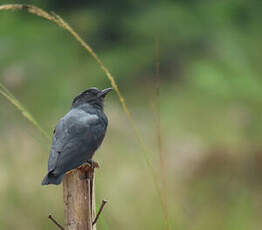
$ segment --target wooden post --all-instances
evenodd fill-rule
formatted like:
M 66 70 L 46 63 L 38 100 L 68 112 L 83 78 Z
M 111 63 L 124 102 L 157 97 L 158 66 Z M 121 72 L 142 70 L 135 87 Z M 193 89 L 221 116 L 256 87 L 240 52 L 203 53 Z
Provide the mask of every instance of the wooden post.
M 96 226 L 91 224 L 95 218 L 96 207 L 95 203 L 94 180 L 94 169 L 90 168 L 87 164 L 82 166 L 67 173 L 64 179 L 63 183 L 63 187 L 65 208 L 65 215 L 66 223 L 65 230 L 96 230 Z

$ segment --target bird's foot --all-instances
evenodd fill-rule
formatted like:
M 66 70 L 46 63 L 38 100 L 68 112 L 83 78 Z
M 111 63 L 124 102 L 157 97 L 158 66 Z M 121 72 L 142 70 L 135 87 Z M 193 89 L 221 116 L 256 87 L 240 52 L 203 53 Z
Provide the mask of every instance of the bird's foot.
M 88 170 L 92 169 L 92 172 L 95 168 L 99 168 L 99 166 L 98 162 L 92 160 L 88 160 L 87 162 L 77 168 L 84 171 L 90 171 Z
M 87 165 L 88 163 L 92 169 L 96 168 L 100 168 L 99 163 L 91 159 L 87 161 Z

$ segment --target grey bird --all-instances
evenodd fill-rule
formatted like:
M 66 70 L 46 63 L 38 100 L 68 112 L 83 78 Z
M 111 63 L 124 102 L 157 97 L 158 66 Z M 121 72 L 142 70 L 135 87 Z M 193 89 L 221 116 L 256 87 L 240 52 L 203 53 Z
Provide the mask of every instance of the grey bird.
M 54 184 L 57 185 L 61 183 L 66 172 L 76 168 L 87 162 L 93 164 L 92 158 L 95 152 L 101 144 L 104 138 L 107 128 L 108 120 L 103 110 L 104 104 L 104 99 L 108 92 L 109 92 L 113 89 L 111 88 L 100 90 L 94 87 L 86 90 L 76 97 L 74 98 L 71 109 L 65 116 L 60 119 L 54 131 L 54 133 L 48 163 L 48 172 L 42 182 L 42 185 Z

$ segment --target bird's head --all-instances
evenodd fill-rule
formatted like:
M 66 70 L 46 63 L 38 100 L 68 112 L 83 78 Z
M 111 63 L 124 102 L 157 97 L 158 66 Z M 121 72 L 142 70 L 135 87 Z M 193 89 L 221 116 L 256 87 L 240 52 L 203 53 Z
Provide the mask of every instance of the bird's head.
M 95 106 L 97 106 L 103 108 L 103 104 L 105 96 L 113 89 L 111 88 L 107 88 L 103 90 L 100 90 L 97 88 L 95 86 L 84 91 L 73 99 L 72 107 L 75 107 L 84 104 L 89 104 Z

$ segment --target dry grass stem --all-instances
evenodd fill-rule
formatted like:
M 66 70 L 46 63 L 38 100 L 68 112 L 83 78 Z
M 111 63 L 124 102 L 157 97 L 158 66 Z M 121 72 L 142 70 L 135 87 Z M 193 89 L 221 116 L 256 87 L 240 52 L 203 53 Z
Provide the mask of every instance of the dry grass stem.
M 155 40 L 155 48 L 156 68 L 156 106 L 155 110 L 157 130 L 156 131 L 157 135 L 158 151 L 160 162 L 160 175 L 162 183 L 161 200 L 161 202 L 165 217 L 165 221 L 166 229 L 169 230 L 170 228 L 168 218 L 169 220 L 168 202 L 167 193 L 166 172 L 165 156 L 164 155 L 162 141 L 161 125 L 160 108 L 160 80 L 161 82 L 160 75 L 160 65 L 159 46 L 159 42 L 157 37 Z
M 0 94 L 1 94 L 12 104 L 21 112 L 23 116 L 33 124 L 49 141 L 50 139 L 50 137 L 39 124 L 34 118 L 24 107 L 9 91 L 10 90 L 6 89 L 0 82 Z

